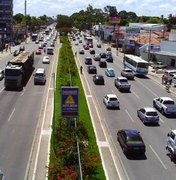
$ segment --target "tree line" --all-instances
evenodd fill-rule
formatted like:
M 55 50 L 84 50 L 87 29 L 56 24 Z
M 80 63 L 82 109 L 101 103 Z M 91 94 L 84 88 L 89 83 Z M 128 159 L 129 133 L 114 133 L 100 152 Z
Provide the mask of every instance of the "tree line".
M 124 10 L 118 12 L 116 7 L 114 6 L 107 6 L 102 9 L 98 8 L 93 8 L 93 6 L 89 4 L 87 8 L 85 10 L 81 10 L 78 12 L 73 13 L 71 16 L 63 15 L 59 14 L 58 16 L 57 14 L 57 24 L 56 28 L 61 30 L 62 28 L 62 31 L 70 31 L 70 28 L 75 27 L 81 30 L 86 29 L 90 29 L 94 24 L 98 25 L 99 23 L 104 24 L 109 24 L 108 20 L 109 16 L 117 16 L 121 18 L 120 24 L 118 25 L 122 26 L 126 26 L 130 24 L 129 23 L 133 22 L 140 23 L 138 22 L 144 23 L 148 23 L 163 24 L 167 25 L 168 30 L 173 29 L 171 28 L 176 28 L 176 16 L 169 14 L 167 18 L 162 15 L 160 16 L 162 17 L 152 16 L 137 16 L 135 12 L 131 12 L 131 11 L 128 12 Z M 49 16 L 45 15 L 39 17 L 29 16 L 31 15 L 23 16 L 25 15 L 19 13 L 13 16 L 14 24 L 15 25 L 20 24 L 24 25 L 26 22 L 26 26 L 27 24 L 29 30 L 33 31 L 42 26 L 47 24 L 48 21 L 52 19 L 52 17 L 47 17 Z

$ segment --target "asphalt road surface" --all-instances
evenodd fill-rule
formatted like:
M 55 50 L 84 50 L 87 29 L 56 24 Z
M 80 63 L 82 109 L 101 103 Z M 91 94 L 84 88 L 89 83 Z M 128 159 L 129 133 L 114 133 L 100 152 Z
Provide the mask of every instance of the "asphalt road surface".
M 77 54 L 77 58 L 78 64 L 83 66 L 83 71 L 86 87 L 86 95 L 94 101 L 94 105 L 90 106 L 91 112 L 93 112 L 92 117 L 96 116 L 94 113 L 96 109 L 99 113 L 99 119 L 94 120 L 95 124 L 102 121 L 107 130 L 106 131 L 106 135 L 112 143 L 109 143 L 112 149 L 116 149 L 113 152 L 113 158 L 116 162 L 114 163 L 120 168 L 117 157 L 120 158 L 121 165 L 124 172 L 120 171 L 117 173 L 119 179 L 140 180 L 167 180 L 165 179 L 172 180 L 176 179 L 175 172 L 175 163 L 171 161 L 167 154 L 165 147 L 166 143 L 167 134 L 170 130 L 175 128 L 175 118 L 168 118 L 164 116 L 159 112 L 160 119 L 159 126 L 150 126 L 144 125 L 141 121 L 137 116 L 137 109 L 141 107 L 152 107 L 153 98 L 161 96 L 168 96 L 176 100 L 174 93 L 167 93 L 163 87 L 158 83 L 154 81 L 149 75 L 144 78 L 135 77 L 135 80 L 130 80 L 131 88 L 131 92 L 120 92 L 114 85 L 114 78 L 108 77 L 105 74 L 105 69 L 99 67 L 97 62 L 93 60 L 93 65 L 96 65 L 97 69 L 97 74 L 101 74 L 104 75 L 105 81 L 105 85 L 95 85 L 92 80 L 92 75 L 87 73 L 87 66 L 84 62 L 84 58 L 87 56 L 93 57 L 93 55 L 90 55 L 89 50 L 85 50 L 85 54 L 83 55 Z M 118 129 L 128 128 L 133 129 L 140 131 L 142 137 L 146 145 L 146 152 L 144 156 L 136 157 L 126 157 L 123 153 L 116 136 Z M 120 101 L 120 110 L 107 110 L 102 101 L 104 94 L 112 93 L 117 95 Z M 113 51 L 114 63 L 108 63 L 108 67 L 113 67 L 116 73 L 116 77 L 119 76 L 123 66 L 122 59 L 124 54 L 120 53 L 117 57 L 116 53 L 115 48 Z M 102 48 L 96 48 L 96 41 L 94 38 L 94 48 L 96 53 L 105 52 L 105 50 L 108 45 L 102 43 Z M 78 53 L 80 48 L 83 48 L 84 40 L 76 46 L 74 40 L 72 42 L 74 48 Z M 118 179 L 110 173 L 106 172 L 109 169 L 104 169 L 107 175 L 107 179 Z
M 43 52 L 42 55 L 35 55 L 34 66 L 34 73 L 37 68 L 45 68 L 46 72 L 46 77 L 47 81 L 45 86 L 40 86 L 34 85 L 33 78 L 33 74 L 22 91 L 8 91 L 4 89 L 4 80 L 0 81 L 0 170 L 4 173 L 5 179 L 12 180 L 24 180 L 27 176 L 29 168 L 31 151 L 36 137 L 35 137 L 39 122 L 41 117 L 43 113 L 43 109 L 42 109 L 46 93 L 48 87 L 48 83 L 51 76 L 51 69 L 53 62 L 53 56 L 49 56 L 51 60 L 51 64 L 42 64 L 42 58 L 45 54 Z M 0 60 L 0 67 L 2 70 L 5 66 L 8 60 L 13 58 L 13 54 L 11 54 L 4 58 Z M 33 51 L 37 49 L 38 45 L 33 42 L 28 43 L 30 44 L 25 44 L 26 51 Z

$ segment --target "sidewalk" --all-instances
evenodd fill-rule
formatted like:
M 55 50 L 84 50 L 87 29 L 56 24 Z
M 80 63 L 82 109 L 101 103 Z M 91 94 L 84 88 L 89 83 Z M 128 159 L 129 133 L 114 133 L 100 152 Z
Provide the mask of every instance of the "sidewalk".
M 18 49 L 20 49 L 18 48 L 22 45 L 25 45 L 25 42 L 23 42 L 19 45 L 13 46 L 11 46 L 11 50 L 8 48 L 7 52 L 5 48 L 2 53 L 1 51 L 0 53 L 0 60 L 6 57 L 11 54 L 13 54 L 14 51 Z M 30 38 L 27 38 L 27 43 L 31 42 L 30 41 Z

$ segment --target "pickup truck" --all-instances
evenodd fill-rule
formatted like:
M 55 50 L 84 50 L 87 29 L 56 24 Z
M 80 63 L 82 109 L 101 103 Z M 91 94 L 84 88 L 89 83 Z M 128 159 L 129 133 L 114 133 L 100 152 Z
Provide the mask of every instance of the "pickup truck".
M 153 67 L 153 69 L 162 69 L 168 67 L 166 65 L 161 62 L 157 62 L 152 64 L 151 63 L 151 67 Z
M 130 91 L 131 86 L 128 82 L 127 78 L 125 77 L 117 77 L 114 81 L 115 88 L 116 86 L 118 90 L 121 91 Z
M 176 105 L 174 101 L 175 100 L 173 100 L 169 97 L 159 97 L 154 99 L 153 100 L 153 107 L 154 107 L 160 111 L 163 115 L 175 115 L 176 113 Z

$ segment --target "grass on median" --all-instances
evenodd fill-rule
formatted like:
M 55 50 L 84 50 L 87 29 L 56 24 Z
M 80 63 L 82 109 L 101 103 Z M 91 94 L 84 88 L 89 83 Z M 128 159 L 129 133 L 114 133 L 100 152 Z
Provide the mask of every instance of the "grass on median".
M 105 179 L 104 171 L 103 170 L 94 132 L 92 125 L 90 116 L 86 100 L 81 81 L 79 76 L 71 46 L 69 41 L 67 37 L 61 37 L 63 43 L 59 54 L 57 72 L 56 82 L 55 101 L 55 106 L 53 124 L 53 130 L 51 142 L 51 151 L 49 169 L 49 179 L 79 179 L 78 157 L 76 144 L 77 140 L 76 138 L 78 135 L 81 161 L 82 165 L 83 179 L 101 179 L 101 180 Z M 70 85 L 79 87 L 79 116 L 77 119 L 77 127 L 75 128 L 74 126 L 68 127 L 67 124 L 68 120 L 60 115 L 61 113 L 61 87 Z

